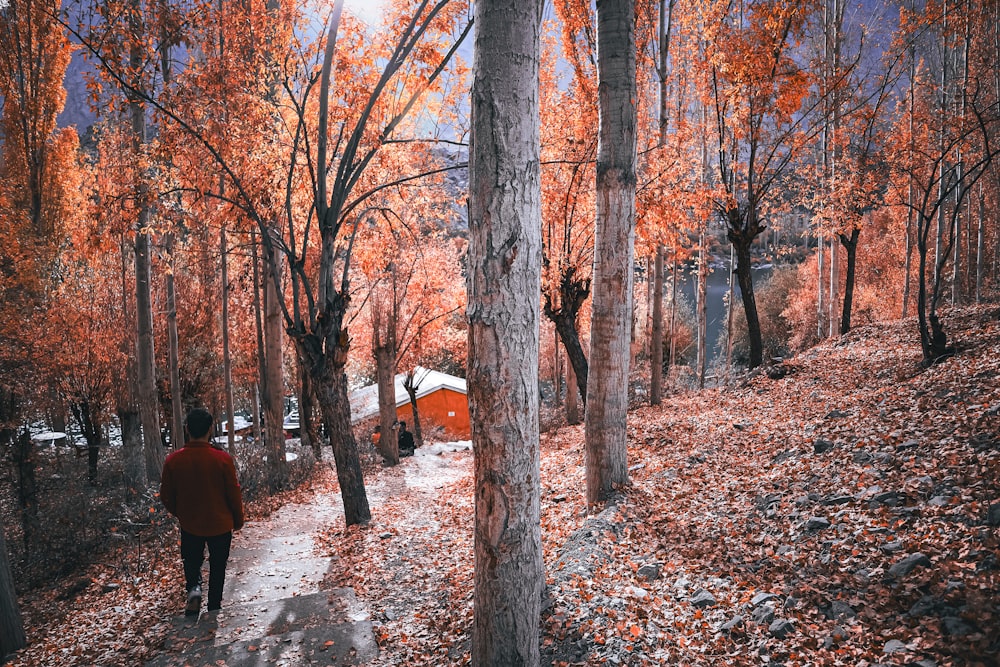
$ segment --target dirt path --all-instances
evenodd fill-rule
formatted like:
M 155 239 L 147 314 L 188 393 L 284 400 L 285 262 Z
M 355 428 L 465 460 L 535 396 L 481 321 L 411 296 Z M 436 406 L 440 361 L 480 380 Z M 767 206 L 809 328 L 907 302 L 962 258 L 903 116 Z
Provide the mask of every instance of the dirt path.
M 257 665 L 359 665 L 374 660 L 378 654 L 368 604 L 347 587 L 321 590 L 320 584 L 330 569 L 330 558 L 316 540 L 320 533 L 343 524 L 342 504 L 337 488 L 317 491 L 307 502 L 286 505 L 262 521 L 249 522 L 235 538 L 228 570 L 223 610 L 194 619 L 179 616 L 172 621 L 175 630 L 164 646 L 164 652 L 147 663 L 147 667 L 195 666 L 224 664 L 230 667 Z M 469 472 L 468 457 L 443 456 L 449 452 L 468 451 L 469 443 L 446 443 L 419 448 L 415 457 L 405 459 L 398 468 L 381 470 L 367 480 L 369 501 L 374 516 L 392 498 L 406 493 L 425 498 Z

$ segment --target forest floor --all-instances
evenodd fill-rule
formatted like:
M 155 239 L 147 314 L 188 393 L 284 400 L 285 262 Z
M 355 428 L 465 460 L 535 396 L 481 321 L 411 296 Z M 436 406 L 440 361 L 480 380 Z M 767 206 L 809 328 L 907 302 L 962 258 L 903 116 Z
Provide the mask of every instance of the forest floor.
M 943 317 L 957 354 L 930 369 L 922 369 L 913 320 L 860 328 L 732 387 L 668 395 L 662 406 L 637 408 L 629 416 L 630 485 L 616 504 L 596 514 L 585 511 L 581 426 L 542 435 L 542 532 L 547 584 L 541 631 L 543 665 L 846 665 L 987 666 L 1000 664 L 1000 308 L 953 309 Z M 472 454 L 436 446 L 368 477 L 374 520 L 366 527 L 345 528 L 336 511 L 318 517 L 311 555 L 327 565 L 322 576 L 307 581 L 332 599 L 350 588 L 378 650 L 371 665 L 460 665 L 469 663 L 473 576 Z M 180 573 L 176 553 L 162 553 L 138 584 L 116 585 L 93 576 L 84 591 L 68 592 L 71 581 L 46 599 L 34 598 L 28 622 L 31 645 L 12 665 L 133 665 L 170 647 L 179 608 Z M 334 477 L 326 470 L 307 487 L 282 499 L 291 505 L 336 501 Z M 244 643 L 244 661 L 217 664 L 282 664 L 282 658 Z M 321 644 L 306 661 L 329 664 Z M 276 556 L 259 549 L 262 568 Z

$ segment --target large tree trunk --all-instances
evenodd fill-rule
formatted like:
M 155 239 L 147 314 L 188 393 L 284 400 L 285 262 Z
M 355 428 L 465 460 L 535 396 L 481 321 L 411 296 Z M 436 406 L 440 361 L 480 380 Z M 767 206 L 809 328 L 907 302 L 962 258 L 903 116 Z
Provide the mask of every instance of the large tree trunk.
M 118 410 L 118 416 L 121 433 L 123 452 L 123 472 L 126 494 L 129 499 L 134 499 L 143 493 L 148 482 L 143 454 L 143 444 L 141 430 L 141 419 L 139 413 L 134 407 L 120 406 Z
M 148 232 L 150 212 L 147 200 L 148 190 L 145 173 L 140 173 L 137 196 L 138 214 L 135 229 L 135 256 L 136 326 L 137 395 L 142 425 L 146 472 L 147 480 L 154 482 L 159 480 L 165 454 L 161 442 L 155 374 L 155 364 L 151 286 L 151 240 Z M 146 123 L 145 108 L 138 96 L 129 94 L 129 106 L 132 129 L 132 147 L 134 154 L 138 156 L 145 150 L 146 138 Z M 140 74 L 144 57 L 142 45 L 136 38 L 130 48 L 129 63 L 134 72 Z M 132 0 L 131 4 L 134 14 L 131 22 L 136 35 L 142 35 L 142 28 L 138 21 L 143 12 L 137 0 Z
M 280 264 L 272 258 L 269 252 L 265 254 L 264 319 L 264 336 L 265 378 L 263 394 L 264 412 L 265 440 L 268 459 L 268 481 L 271 491 L 284 489 L 288 481 L 288 469 L 286 460 L 284 428 L 284 401 L 282 339 L 282 326 L 283 322 L 277 287 L 280 282 Z
M 541 229 L 539 94 L 540 31 L 543 9 L 542 0 L 514 3 L 497 0 L 481 0 L 475 4 L 476 33 L 469 160 L 469 264 L 467 277 L 469 337 L 468 362 L 469 403 L 475 456 L 475 578 L 472 661 L 475 666 L 537 666 L 540 660 L 538 638 L 544 572 L 540 532 L 540 491 L 538 378 Z
M 844 295 L 840 333 L 845 334 L 850 330 L 853 300 L 853 295 L 855 287 L 857 250 L 860 227 L 853 227 L 850 237 L 840 234 L 840 240 L 847 252 L 847 260 Z
M 755 299 L 752 277 L 750 249 L 755 236 L 750 234 L 734 234 L 730 230 L 730 240 L 734 246 L 737 262 L 736 271 L 745 315 L 747 320 L 749 344 L 749 368 L 753 369 L 761 365 L 763 352 L 762 335 Z
M 664 275 L 663 246 L 657 245 L 653 270 L 653 285 L 651 334 L 650 351 L 651 376 L 650 383 L 650 405 L 661 405 L 663 358 L 663 297 Z
M 610 497 L 616 488 L 628 483 L 626 428 L 628 403 L 629 331 L 632 303 L 636 173 L 636 70 L 634 32 L 635 12 L 634 0 L 601 0 L 597 5 L 598 41 L 598 78 L 600 123 L 597 162 L 594 288 L 590 360 L 585 419 L 585 456 L 587 503 L 592 506 Z
M 383 341 L 381 345 L 377 344 L 374 353 L 376 364 L 376 371 L 380 425 L 379 452 L 387 465 L 391 466 L 399 464 L 398 442 L 394 430 L 394 426 L 397 419 L 396 410 L 395 383 L 395 364 L 396 354 L 394 348 L 389 341 Z
M 8 554 L 3 527 L 0 524 L 0 661 L 17 650 L 24 648 L 27 644 L 22 621 L 17 602 L 17 596 L 8 558 Z
M 575 387 L 581 397 L 586 399 L 587 386 L 589 371 L 588 361 L 582 346 L 576 326 L 576 312 L 568 312 L 564 309 L 558 312 L 553 312 L 546 306 L 546 313 L 553 322 L 565 349 L 568 362 L 573 371 L 575 382 Z
M 573 364 L 566 364 L 566 396 L 565 407 L 567 423 L 570 425 L 580 424 L 581 419 L 579 407 L 580 401 L 580 393 L 575 374 Z
M 299 353 L 309 360 L 309 367 L 314 374 L 312 379 L 333 453 L 344 507 L 346 525 L 367 524 L 371 518 L 357 446 L 352 429 L 347 379 L 344 367 L 349 346 L 347 332 L 339 327 L 339 318 L 332 328 L 338 333 L 336 342 L 328 339 L 325 353 L 313 334 L 296 337 Z M 339 304 L 344 302 L 338 297 Z

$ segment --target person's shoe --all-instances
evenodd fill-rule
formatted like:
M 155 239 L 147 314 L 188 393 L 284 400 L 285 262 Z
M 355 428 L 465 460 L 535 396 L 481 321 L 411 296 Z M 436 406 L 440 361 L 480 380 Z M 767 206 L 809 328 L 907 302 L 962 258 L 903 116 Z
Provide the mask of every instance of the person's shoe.
M 185 611 L 185 616 L 196 616 L 200 613 L 202 593 L 200 586 L 195 586 L 189 591 Z

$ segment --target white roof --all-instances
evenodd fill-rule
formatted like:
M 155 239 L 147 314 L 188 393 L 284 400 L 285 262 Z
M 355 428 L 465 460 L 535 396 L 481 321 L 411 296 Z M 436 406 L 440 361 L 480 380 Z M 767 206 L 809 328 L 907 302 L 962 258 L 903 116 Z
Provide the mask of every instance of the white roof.
M 420 398 L 443 388 L 449 389 L 458 393 L 467 394 L 466 380 L 444 373 L 424 368 L 418 366 L 414 371 L 414 379 L 417 386 L 416 397 Z M 352 424 L 378 414 L 378 384 L 364 387 L 353 392 L 349 396 L 351 410 Z M 397 408 L 410 402 L 409 396 L 404 388 L 403 383 L 406 373 L 401 373 L 396 375 L 394 384 L 395 388 L 395 404 Z

